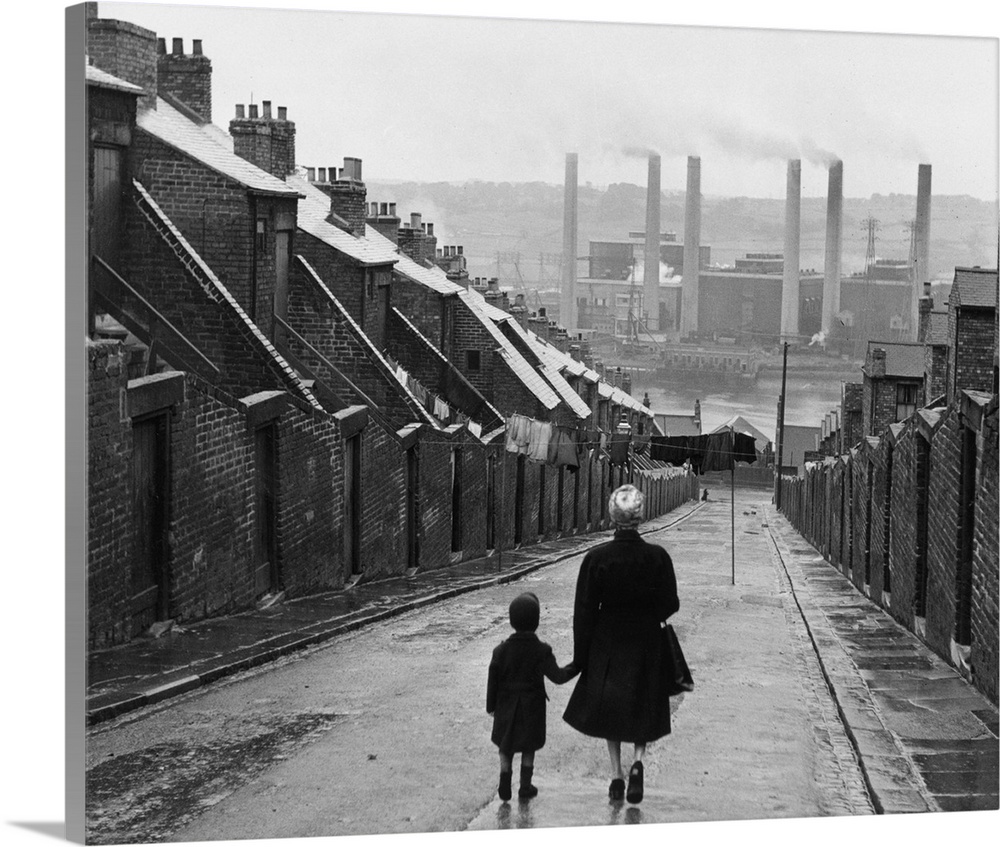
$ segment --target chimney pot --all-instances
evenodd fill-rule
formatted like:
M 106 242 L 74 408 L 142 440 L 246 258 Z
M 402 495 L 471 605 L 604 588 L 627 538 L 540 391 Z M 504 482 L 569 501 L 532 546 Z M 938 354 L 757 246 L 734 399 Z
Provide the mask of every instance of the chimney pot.
M 434 224 L 432 223 L 428 223 L 427 226 L 427 234 L 430 238 L 434 236 Z
M 323 183 L 327 181 L 327 169 L 322 167 L 318 169 L 318 182 Z
M 249 104 L 249 119 L 258 119 L 258 108 L 257 104 Z
M 194 39 L 192 42 L 192 51 L 193 55 L 199 56 L 203 55 L 202 44 L 202 39 Z
M 236 119 L 245 119 L 245 108 L 244 104 L 236 104 L 235 113 Z
M 379 211 L 380 215 L 388 215 L 388 203 L 384 202 L 380 204 Z
M 411 213 L 411 227 L 414 229 L 421 230 L 421 220 L 422 216 L 421 213 Z
M 391 202 L 387 205 L 389 205 L 389 214 L 392 218 L 396 216 L 396 202 Z
M 278 119 L 283 121 L 287 120 L 287 107 L 283 106 L 279 106 L 277 111 Z
M 271 101 L 265 101 L 262 101 L 263 113 L 263 118 L 268 119 L 272 118 L 271 109 Z
M 306 167 L 307 175 L 307 180 L 311 183 L 315 181 L 316 172 L 315 174 L 315 168 L 311 167 Z
M 337 166 L 330 166 L 328 169 L 329 177 L 329 181 L 332 182 L 336 181 L 337 177 L 337 170 L 338 172 Z
M 463 246 L 459 245 L 457 248 L 457 253 L 459 256 L 463 255 Z
M 426 235 L 427 233 L 427 224 L 425 223 L 423 223 L 421 227 L 424 234 Z
M 176 37 L 172 39 L 172 51 L 173 55 L 179 56 L 183 55 L 183 39 Z
M 157 40 L 157 53 L 160 55 L 166 55 L 166 41 L 165 37 L 159 37 Z

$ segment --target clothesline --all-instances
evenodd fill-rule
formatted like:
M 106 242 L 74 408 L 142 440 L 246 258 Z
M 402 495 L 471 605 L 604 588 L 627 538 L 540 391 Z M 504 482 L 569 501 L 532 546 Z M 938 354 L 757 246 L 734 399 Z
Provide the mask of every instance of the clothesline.
M 383 352 L 384 357 L 390 366 L 398 382 L 409 390 L 421 405 L 425 409 L 444 423 L 467 424 L 469 429 L 477 438 L 481 436 L 482 430 L 481 424 L 477 423 L 463 413 L 452 409 L 447 402 L 439 395 L 429 390 L 398 363 L 387 353 Z

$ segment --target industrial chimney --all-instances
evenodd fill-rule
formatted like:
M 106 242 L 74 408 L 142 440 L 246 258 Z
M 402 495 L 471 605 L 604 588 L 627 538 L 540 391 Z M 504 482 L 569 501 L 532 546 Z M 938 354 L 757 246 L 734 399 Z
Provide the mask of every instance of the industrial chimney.
M 577 212 L 578 153 L 567 153 L 565 169 L 563 252 L 562 265 L 562 274 L 560 298 L 560 321 L 571 335 L 579 324 L 576 307 L 576 293 L 577 229 L 578 225 Z
M 786 200 L 781 321 L 780 328 L 781 340 L 794 344 L 798 341 L 799 326 L 800 220 L 801 192 L 801 160 L 796 159 L 788 161 Z
M 644 302 L 647 315 L 647 327 L 652 331 L 659 331 L 659 269 L 660 253 L 659 249 L 661 182 L 661 157 L 650 150 L 648 162 L 647 201 L 644 257 Z
M 681 338 L 687 337 L 697 333 L 698 329 L 699 275 L 700 271 L 700 227 L 701 223 L 700 188 L 700 157 L 688 156 L 683 255 L 681 319 Z
M 931 203 L 931 164 L 919 164 L 918 169 L 918 181 L 915 232 L 915 244 L 916 250 L 914 276 L 912 281 L 910 326 L 912 340 L 916 340 L 919 322 L 919 299 L 924 289 L 924 282 L 930 282 L 929 271 L 929 254 Z
M 830 165 L 828 177 L 828 194 L 822 317 L 821 330 L 825 338 L 829 338 L 834 325 L 834 320 L 840 309 L 840 284 L 842 249 L 843 164 L 841 160 L 837 160 Z

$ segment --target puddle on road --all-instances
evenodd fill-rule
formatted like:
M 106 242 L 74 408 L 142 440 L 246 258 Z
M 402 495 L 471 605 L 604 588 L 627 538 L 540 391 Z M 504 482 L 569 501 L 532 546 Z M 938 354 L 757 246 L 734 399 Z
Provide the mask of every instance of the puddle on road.
M 88 771 L 86 778 L 87 808 L 87 842 L 94 844 L 142 843 L 168 840 L 169 835 L 305 744 L 332 727 L 339 717 L 333 714 L 306 713 L 294 715 L 260 715 L 252 722 L 244 718 L 226 727 L 220 737 L 209 743 L 199 744 L 183 740 L 170 741 L 105 760 Z

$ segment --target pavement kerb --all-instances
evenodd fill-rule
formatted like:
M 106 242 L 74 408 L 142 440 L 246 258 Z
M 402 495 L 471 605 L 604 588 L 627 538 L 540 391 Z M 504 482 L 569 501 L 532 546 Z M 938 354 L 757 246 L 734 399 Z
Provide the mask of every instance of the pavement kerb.
M 259 642 L 260 650 L 231 664 L 218 665 L 199 674 L 190 674 L 179 679 L 155 686 L 117 702 L 87 711 L 87 726 L 91 727 L 130 712 L 186 693 L 229 676 L 270 662 L 294 652 L 322 643 L 335 637 L 414 610 L 481 589 L 511 583 L 539 569 L 577 555 L 609 535 L 609 529 L 579 537 L 582 541 L 565 550 L 548 554 L 537 560 L 500 574 L 470 579 L 466 582 L 429 595 L 402 602 L 387 609 L 317 630 L 299 639 L 267 647 L 267 641 Z M 640 534 L 647 535 L 664 530 L 690 517 L 703 507 L 697 500 L 692 509 L 671 520 L 664 520 L 686 504 L 648 522 L 651 526 L 640 530 Z M 287 639 L 286 633 L 268 640 L 275 641 Z
M 876 814 L 885 814 L 942 811 L 929 792 L 906 750 L 900 745 L 895 736 L 885 725 L 863 679 L 821 611 L 813 606 L 808 586 L 797 584 L 787 565 L 794 557 L 781 531 L 775 531 L 774 521 L 778 517 L 771 506 L 765 506 L 768 534 L 773 547 L 772 555 L 776 556 L 788 582 L 790 593 L 798 609 L 840 719 L 857 757 L 862 775 Z M 846 685 L 850 682 L 855 691 L 864 691 L 871 714 L 876 720 L 876 726 L 860 726 L 860 714 L 845 707 Z M 905 763 L 905 777 L 910 787 L 901 790 L 898 784 L 883 778 L 886 763 L 899 760 Z M 836 660 L 818 644 L 817 633 L 826 633 L 828 642 L 836 642 L 842 651 L 841 673 L 834 674 L 831 666 Z M 885 755 L 886 750 L 894 751 L 894 755 Z M 827 562 L 834 571 L 840 572 Z

